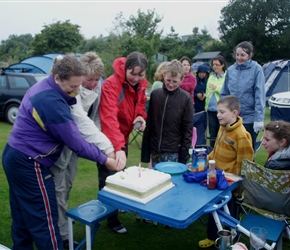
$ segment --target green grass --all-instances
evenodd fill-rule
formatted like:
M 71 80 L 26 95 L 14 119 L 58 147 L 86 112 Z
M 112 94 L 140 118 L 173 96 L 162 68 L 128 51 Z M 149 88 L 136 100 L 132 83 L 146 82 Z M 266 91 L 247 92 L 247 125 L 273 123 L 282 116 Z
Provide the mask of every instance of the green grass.
M 99 230 L 96 235 L 93 248 L 98 250 L 107 249 L 114 249 L 131 250 L 140 249 L 144 250 L 163 249 L 199 249 L 198 245 L 198 241 L 206 237 L 206 228 L 199 219 L 186 229 L 165 228 L 161 225 L 156 226 L 140 222 L 136 222 L 135 217 L 129 213 L 120 213 L 119 218 L 128 230 L 127 234 L 122 235 L 114 233 L 107 227 L 105 221 L 102 222 Z M 80 159 L 79 163 L 77 176 L 72 190 L 70 195 L 69 204 L 69 209 L 91 200 L 97 198 L 98 186 L 98 172 L 95 163 L 84 159 Z M 8 247 L 12 248 L 12 243 L 10 231 L 11 223 L 7 181 L 1 164 L 0 171 L 0 195 L 1 199 L 0 216 L 0 243 Z M 0 159 L 2 164 L 2 152 L 7 140 L 12 127 L 3 120 L 0 120 Z M 137 165 L 140 160 L 140 151 L 134 141 L 129 147 L 128 166 Z M 74 228 L 74 236 L 76 240 L 81 241 L 85 236 L 85 228 L 83 224 L 75 221 Z M 256 161 L 261 164 L 264 164 L 267 154 L 261 147 L 256 157 Z M 290 242 L 284 241 L 283 248 L 290 249 Z M 248 240 L 244 235 L 240 240 L 249 246 Z M 142 137 L 140 136 L 136 139 L 141 143 Z M 201 218 L 206 221 L 206 215 Z M 143 163 L 142 166 L 145 167 L 148 165 Z M 213 246 L 207 249 L 215 249 Z M 269 117 L 269 111 L 266 116 Z

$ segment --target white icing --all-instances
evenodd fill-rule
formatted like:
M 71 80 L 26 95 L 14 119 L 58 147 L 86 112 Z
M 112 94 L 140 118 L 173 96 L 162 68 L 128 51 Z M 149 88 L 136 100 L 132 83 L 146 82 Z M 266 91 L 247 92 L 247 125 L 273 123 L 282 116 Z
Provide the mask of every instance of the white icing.
M 129 167 L 123 171 L 118 172 L 115 174 L 107 177 L 106 182 L 115 185 L 129 189 L 141 193 L 145 193 L 153 188 L 157 187 L 163 183 L 169 180 L 171 180 L 171 175 L 156 170 L 145 168 L 140 168 L 136 166 L 131 166 L 133 167 Z

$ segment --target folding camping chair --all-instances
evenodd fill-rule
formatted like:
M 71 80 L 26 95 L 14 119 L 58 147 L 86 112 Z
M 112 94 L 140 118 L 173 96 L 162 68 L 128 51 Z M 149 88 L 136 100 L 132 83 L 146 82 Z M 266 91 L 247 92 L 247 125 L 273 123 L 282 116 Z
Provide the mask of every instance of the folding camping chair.
M 286 226 L 289 227 L 290 211 L 290 170 L 274 170 L 266 168 L 254 162 L 247 160 L 243 160 L 241 171 L 241 175 L 243 176 L 243 191 L 238 203 L 245 215 L 241 222 L 238 221 L 236 226 L 234 225 L 229 225 L 237 228 L 241 232 L 249 236 L 249 231 L 251 227 L 258 226 L 265 227 L 268 231 L 268 240 L 272 243 L 265 246 L 266 249 L 274 249 L 277 243 L 277 249 L 282 249 L 282 235 Z M 221 214 L 220 219 L 228 217 Z M 250 213 L 254 211 L 256 213 Z
M 139 150 L 141 150 L 141 145 L 138 140 L 139 135 L 140 136 L 143 137 L 143 132 L 142 132 L 139 130 L 132 129 L 134 130 L 131 132 L 131 135 L 132 137 L 128 144 L 131 145 L 131 143 L 135 141 L 136 144 Z

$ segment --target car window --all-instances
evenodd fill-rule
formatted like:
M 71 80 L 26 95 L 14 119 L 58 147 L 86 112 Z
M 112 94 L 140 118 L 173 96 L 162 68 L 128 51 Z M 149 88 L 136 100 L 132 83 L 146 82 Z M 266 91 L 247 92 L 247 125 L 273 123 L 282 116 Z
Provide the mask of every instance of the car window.
M 48 75 L 35 75 L 35 78 L 37 82 L 39 82 L 48 77 Z
M 5 89 L 7 85 L 5 76 L 1 75 L 0 76 L 0 89 Z
M 12 76 L 8 76 L 9 81 L 10 85 L 10 88 L 13 89 L 27 89 L 31 86 L 30 85 L 26 78 L 24 77 Z

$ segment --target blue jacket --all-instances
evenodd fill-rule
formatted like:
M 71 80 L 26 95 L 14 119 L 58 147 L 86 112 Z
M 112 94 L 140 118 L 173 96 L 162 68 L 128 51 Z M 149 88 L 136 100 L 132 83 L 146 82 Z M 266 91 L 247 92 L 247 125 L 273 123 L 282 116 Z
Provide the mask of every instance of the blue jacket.
M 196 87 L 194 91 L 194 104 L 195 112 L 197 113 L 205 110 L 205 98 L 204 100 L 200 100 L 197 96 L 198 92 L 199 93 L 205 94 L 206 92 L 206 88 L 208 77 L 202 79 L 197 76 L 196 79 L 197 79 L 197 83 Z
M 240 65 L 235 63 L 227 69 L 227 72 L 224 84 L 220 94 L 221 98 L 228 95 L 234 95 L 240 100 L 241 106 L 240 116 L 243 118 L 243 123 L 246 124 L 264 121 L 266 99 L 265 90 L 265 79 L 263 71 L 261 66 L 257 62 L 250 59 L 245 63 Z
M 14 125 L 12 131 L 8 140 L 8 144 L 15 149 L 25 154 L 46 167 L 51 167 L 60 155 L 64 145 L 66 145 L 79 156 L 85 158 L 104 164 L 108 158 L 97 147 L 89 143 L 82 138 L 75 122 L 72 117 L 69 105 L 76 104 L 76 99 L 67 95 L 55 82 L 52 75 L 31 87 L 26 93 L 19 109 L 18 116 Z

